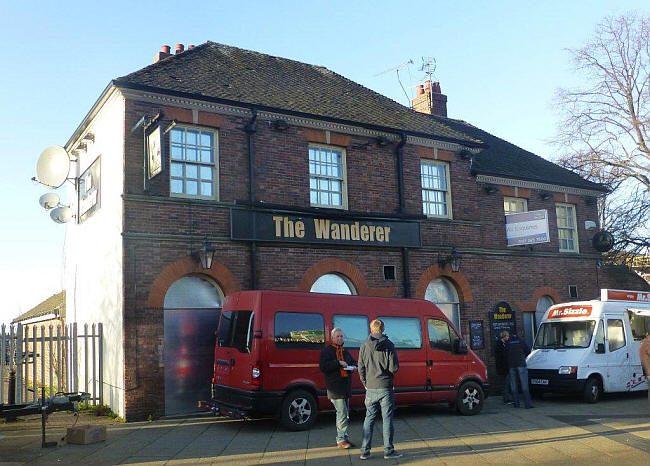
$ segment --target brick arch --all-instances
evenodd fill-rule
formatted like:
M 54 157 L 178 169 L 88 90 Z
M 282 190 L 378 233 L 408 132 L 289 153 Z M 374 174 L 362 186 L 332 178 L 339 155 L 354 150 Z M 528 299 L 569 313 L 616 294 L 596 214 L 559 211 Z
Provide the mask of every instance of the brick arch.
M 349 262 L 335 258 L 326 258 L 311 266 L 305 273 L 302 278 L 298 287 L 299 291 L 309 292 L 316 280 L 323 275 L 330 273 L 335 273 L 345 276 L 352 284 L 359 295 L 370 296 L 393 297 L 397 288 L 393 287 L 369 287 L 360 270 L 355 266 Z
M 538 287 L 534 292 L 531 300 L 523 302 L 517 302 L 518 307 L 525 312 L 535 312 L 538 299 L 543 296 L 547 295 L 551 297 L 555 304 L 562 302 L 561 295 L 554 288 L 550 287 Z
M 460 303 L 473 302 L 473 294 L 468 280 L 462 272 L 452 272 L 449 265 L 442 268 L 437 264 L 432 265 L 424 271 L 417 283 L 414 298 L 424 299 L 426 288 L 432 280 L 439 277 L 443 277 L 451 281 L 459 294 L 459 299 Z
M 147 307 L 152 308 L 162 308 L 164 305 L 164 300 L 166 292 L 173 283 L 184 276 L 193 275 L 200 275 L 207 276 L 214 280 L 221 288 L 224 294 L 227 295 L 239 290 L 240 286 L 236 279 L 226 266 L 217 262 L 213 262 L 211 269 L 205 270 L 196 261 L 189 257 L 177 260 L 163 269 L 154 281 L 150 290 L 147 303 Z

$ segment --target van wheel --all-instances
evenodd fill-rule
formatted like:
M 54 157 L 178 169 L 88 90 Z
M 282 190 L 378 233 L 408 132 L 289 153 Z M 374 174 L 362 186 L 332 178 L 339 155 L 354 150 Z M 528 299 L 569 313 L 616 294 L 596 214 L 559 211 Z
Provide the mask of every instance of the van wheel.
M 289 393 L 282 404 L 280 418 L 281 424 L 289 430 L 293 431 L 308 430 L 315 421 L 318 410 L 315 398 L 311 393 L 303 390 L 296 390 Z
M 482 410 L 484 398 L 484 393 L 482 388 L 478 383 L 471 381 L 467 381 L 461 385 L 458 392 L 456 402 L 456 408 L 459 413 L 463 415 L 473 415 L 478 414 Z
M 596 403 L 600 398 L 602 391 L 602 386 L 600 380 L 594 377 L 590 377 L 587 381 L 584 388 L 584 394 L 583 392 L 584 401 L 588 403 Z

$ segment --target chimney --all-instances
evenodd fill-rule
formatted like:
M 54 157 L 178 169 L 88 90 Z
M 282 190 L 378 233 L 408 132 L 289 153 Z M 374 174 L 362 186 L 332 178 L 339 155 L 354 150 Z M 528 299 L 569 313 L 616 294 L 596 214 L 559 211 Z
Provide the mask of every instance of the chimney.
M 440 83 L 438 81 L 434 82 L 428 80 L 423 84 L 418 85 L 416 97 L 412 101 L 412 108 L 416 111 L 424 113 L 447 117 L 447 96 L 441 93 Z
M 175 54 L 177 55 L 183 52 L 184 50 L 184 45 L 180 43 L 177 43 L 175 47 Z
M 168 45 L 164 45 L 161 47 L 161 51 L 157 53 L 154 57 L 153 63 L 156 63 L 164 58 L 165 58 L 171 55 L 170 52 L 170 46 Z

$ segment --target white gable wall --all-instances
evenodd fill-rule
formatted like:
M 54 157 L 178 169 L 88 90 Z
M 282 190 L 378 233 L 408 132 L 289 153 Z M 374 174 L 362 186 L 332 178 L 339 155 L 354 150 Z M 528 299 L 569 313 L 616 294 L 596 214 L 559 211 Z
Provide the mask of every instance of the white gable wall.
M 64 266 L 66 297 L 67 323 L 77 322 L 78 334 L 84 333 L 84 324 L 103 323 L 103 401 L 115 412 L 124 417 L 124 357 L 123 334 L 123 256 L 122 251 L 124 164 L 124 120 L 125 104 L 123 96 L 117 91 L 112 93 L 89 123 L 83 134 L 94 133 L 95 141 L 88 143 L 87 151 L 79 156 L 76 178 L 80 176 L 97 158 L 101 157 L 100 208 L 82 223 L 78 223 L 76 218 L 67 225 L 64 253 L 65 262 Z M 82 356 L 84 344 L 83 340 L 79 338 L 78 390 L 84 390 L 85 376 Z M 77 213 L 77 195 L 73 187 L 68 187 L 67 201 L 73 205 L 73 212 Z M 92 364 L 89 364 L 88 380 L 92 375 Z

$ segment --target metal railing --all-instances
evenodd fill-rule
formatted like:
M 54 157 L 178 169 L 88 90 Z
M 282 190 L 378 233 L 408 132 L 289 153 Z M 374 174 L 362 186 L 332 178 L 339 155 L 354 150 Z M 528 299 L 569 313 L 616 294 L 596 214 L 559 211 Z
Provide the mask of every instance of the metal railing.
M 56 393 L 84 391 L 90 393 L 90 403 L 95 404 L 103 404 L 102 388 L 103 384 L 103 360 L 102 356 L 103 338 L 102 324 L 83 325 L 81 335 L 76 322 L 65 326 L 56 326 L 36 323 L 25 325 L 20 324 L 0 326 L 0 403 L 19 403 L 38 400 L 43 386 L 51 397 Z

